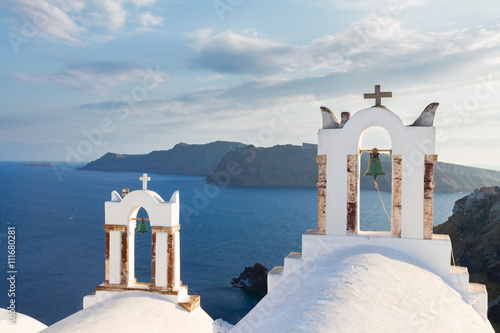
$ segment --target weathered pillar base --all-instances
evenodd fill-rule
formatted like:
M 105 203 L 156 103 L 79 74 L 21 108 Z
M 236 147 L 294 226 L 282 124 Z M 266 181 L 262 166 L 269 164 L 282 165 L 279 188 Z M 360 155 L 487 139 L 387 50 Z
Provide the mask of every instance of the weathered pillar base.
M 434 166 L 437 161 L 437 155 L 433 154 L 428 154 L 430 155 L 425 155 L 425 162 L 424 185 L 424 239 L 431 239 L 433 234 L 433 197 L 435 184 L 434 175 Z
M 156 284 L 156 231 L 152 230 L 152 250 L 151 269 L 151 286 L 155 286 Z
M 347 224 L 346 229 L 348 234 L 357 234 L 358 230 L 358 217 L 357 210 L 358 188 L 358 154 L 354 155 L 348 155 L 347 160 L 347 220 Z
M 326 155 L 317 155 L 316 159 L 318 164 L 318 182 L 315 184 L 318 188 L 318 234 L 326 234 L 326 166 L 327 160 Z
M 127 284 L 128 272 L 128 237 L 127 232 L 126 230 L 121 232 L 121 284 Z
M 392 207 L 391 230 L 391 235 L 394 237 L 401 237 L 402 215 L 402 155 L 392 155 Z
M 173 288 L 174 284 L 174 260 L 175 256 L 174 251 L 174 235 L 171 233 L 168 234 L 167 253 L 167 284 L 169 288 Z

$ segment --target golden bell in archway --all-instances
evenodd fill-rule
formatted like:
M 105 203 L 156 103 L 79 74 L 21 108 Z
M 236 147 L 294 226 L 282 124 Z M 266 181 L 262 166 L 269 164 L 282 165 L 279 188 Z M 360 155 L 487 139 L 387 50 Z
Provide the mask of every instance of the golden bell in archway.
M 373 176 L 375 181 L 376 181 L 376 177 L 379 176 L 386 175 L 382 167 L 381 161 L 379 157 L 378 149 L 377 148 L 373 148 L 371 153 L 370 154 L 370 158 L 368 163 L 368 167 L 365 173 L 364 172 L 364 176 Z
M 140 231 L 142 237 L 144 234 L 145 233 L 149 232 L 147 228 L 147 226 L 145 222 L 144 223 L 144 219 L 141 219 L 141 222 L 137 230 L 138 234 Z

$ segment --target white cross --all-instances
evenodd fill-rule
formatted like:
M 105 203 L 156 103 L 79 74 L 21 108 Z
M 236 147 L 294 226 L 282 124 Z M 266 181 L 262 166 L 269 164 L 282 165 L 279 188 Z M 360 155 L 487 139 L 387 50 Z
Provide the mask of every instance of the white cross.
M 147 182 L 151 180 L 151 178 L 146 175 L 148 174 L 144 173 L 142 177 L 139 178 L 139 180 L 142 180 L 143 184 L 143 190 L 147 190 Z

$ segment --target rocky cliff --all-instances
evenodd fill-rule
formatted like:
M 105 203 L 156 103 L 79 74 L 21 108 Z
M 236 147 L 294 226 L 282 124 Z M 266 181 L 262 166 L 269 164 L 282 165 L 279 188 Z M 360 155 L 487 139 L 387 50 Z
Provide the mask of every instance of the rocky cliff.
M 500 325 L 500 189 L 496 186 L 477 190 L 470 195 L 457 200 L 453 209 L 453 214 L 446 222 L 435 227 L 434 232 L 438 234 L 448 234 L 451 238 L 456 265 L 468 267 L 470 277 L 470 281 L 487 285 L 489 304 L 489 319 L 499 332 Z
M 314 145 L 305 145 L 301 147 L 290 145 L 281 145 L 270 148 L 261 148 L 253 146 L 248 146 L 244 148 L 229 152 L 222 158 L 219 164 L 212 173 L 207 176 L 207 182 L 210 183 L 220 184 L 219 175 L 225 173 L 230 169 L 234 170 L 228 179 L 224 179 L 224 185 L 235 186 L 287 187 L 314 187 L 317 180 L 317 166 L 316 159 L 317 147 Z

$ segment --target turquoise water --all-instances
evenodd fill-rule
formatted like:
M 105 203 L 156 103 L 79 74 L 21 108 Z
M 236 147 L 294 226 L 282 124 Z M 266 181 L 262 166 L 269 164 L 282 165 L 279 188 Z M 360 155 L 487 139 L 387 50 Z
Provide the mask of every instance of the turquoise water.
M 0 248 L 6 248 L 7 226 L 16 226 L 16 264 L 17 268 L 16 295 L 17 311 L 33 317 L 49 325 L 81 309 L 83 297 L 95 291 L 95 287 L 104 281 L 104 202 L 110 199 L 110 192 L 127 187 L 133 190 L 142 188 L 138 173 L 121 173 L 78 171 L 66 172 L 60 180 L 51 167 L 24 167 L 23 163 L 3 162 L 0 166 L 0 208 L 2 224 L 0 231 Z M 168 201 L 174 191 L 180 190 L 181 208 L 181 279 L 189 288 L 191 294 L 200 294 L 202 307 L 214 319 L 221 318 L 235 324 L 261 299 L 230 286 L 230 278 L 238 276 L 244 267 L 259 262 L 270 268 L 283 264 L 283 258 L 293 251 L 301 252 L 301 235 L 308 229 L 317 228 L 317 190 L 313 188 L 220 188 L 204 184 L 204 177 L 171 175 L 150 175 L 152 179 L 147 186 Z M 388 222 L 375 223 L 386 219 L 376 191 L 362 191 L 361 219 L 366 230 L 387 228 Z M 150 282 L 150 233 L 136 239 L 136 276 L 139 282 Z M 465 194 L 435 194 L 435 222 L 444 222 L 451 213 L 454 201 Z M 2 278 L 0 284 L 0 306 L 6 308 L 8 299 L 6 279 Z M 7 267 L 7 252 L 0 252 L 0 267 Z M 382 193 L 386 207 L 390 207 L 390 193 Z

